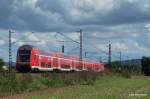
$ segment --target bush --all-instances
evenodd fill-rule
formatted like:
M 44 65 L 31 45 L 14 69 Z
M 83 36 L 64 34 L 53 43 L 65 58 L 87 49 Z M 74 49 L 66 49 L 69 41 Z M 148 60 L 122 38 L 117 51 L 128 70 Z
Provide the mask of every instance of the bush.
M 141 73 L 141 68 L 138 66 L 131 64 L 120 64 L 120 62 L 119 61 L 115 61 L 110 64 L 106 64 L 105 68 L 106 67 L 108 68 L 105 69 L 105 73 L 106 72 L 109 74 L 115 75 L 113 74 L 118 75 L 125 77 L 125 78 L 129 78 L 133 75 L 140 75 Z
M 142 62 L 141 60 L 142 64 L 142 71 L 145 75 L 150 76 L 150 57 L 142 57 Z
M 10 75 L 6 75 L 4 76 L 0 76 L 0 93 L 2 94 L 3 93 L 10 92 L 12 94 L 20 89 L 18 87 L 18 83 L 16 79 L 16 78 Z
M 75 73 L 47 73 L 41 76 L 37 76 L 29 74 L 17 74 L 17 75 L 14 73 L 2 73 L 4 74 L 0 76 L 0 96 L 8 95 L 18 93 L 29 91 L 31 91 L 39 89 L 43 89 L 47 88 L 58 87 L 74 85 L 90 85 L 94 84 L 95 81 L 98 75 L 96 73 L 92 72 L 77 72 Z
M 0 70 L 3 68 L 1 67 L 5 65 L 5 64 L 3 60 L 3 59 L 0 58 Z

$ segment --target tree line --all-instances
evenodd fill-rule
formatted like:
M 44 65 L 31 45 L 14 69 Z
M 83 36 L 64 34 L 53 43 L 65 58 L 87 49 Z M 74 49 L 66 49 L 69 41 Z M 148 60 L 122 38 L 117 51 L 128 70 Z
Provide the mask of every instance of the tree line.
M 108 64 L 105 65 L 106 68 L 113 72 L 118 73 L 119 73 L 123 74 L 121 73 L 126 74 L 131 74 L 129 75 L 136 74 L 140 74 L 141 72 L 141 67 L 137 65 L 133 64 L 121 64 L 120 61 L 115 61 L 113 62 L 112 62 Z
M 150 57 L 143 56 L 141 60 L 141 66 L 139 66 L 132 64 L 128 65 L 130 64 L 120 64 L 120 62 L 118 61 L 111 62 L 110 64 L 106 64 L 105 67 L 110 70 L 117 73 L 122 73 L 122 72 L 126 74 L 143 74 L 147 76 L 150 76 Z
M 0 69 L 2 69 L 2 66 L 6 65 L 5 64 L 3 60 L 3 59 L 0 58 Z
M 146 76 L 150 76 L 150 57 L 144 57 L 146 56 L 142 57 L 141 64 L 142 62 L 142 71 Z

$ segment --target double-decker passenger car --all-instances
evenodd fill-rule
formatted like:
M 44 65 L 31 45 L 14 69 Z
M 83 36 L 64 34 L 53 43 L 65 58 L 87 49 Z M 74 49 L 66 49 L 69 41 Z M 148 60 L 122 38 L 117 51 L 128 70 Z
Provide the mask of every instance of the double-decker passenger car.
M 99 63 L 96 63 L 88 61 L 83 61 L 85 60 L 80 61 L 75 58 L 75 57 L 67 55 L 57 52 L 48 53 L 44 53 L 39 50 L 31 45 L 24 45 L 20 47 L 19 46 L 17 53 L 16 65 L 16 69 L 20 72 L 40 71 L 92 71 L 99 72 L 104 71 L 104 65 Z

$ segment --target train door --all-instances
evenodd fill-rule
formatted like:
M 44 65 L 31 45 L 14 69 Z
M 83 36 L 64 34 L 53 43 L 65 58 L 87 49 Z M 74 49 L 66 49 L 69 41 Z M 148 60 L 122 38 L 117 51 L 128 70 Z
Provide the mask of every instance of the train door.
M 52 57 L 48 57 L 48 61 L 47 64 L 48 68 L 51 68 L 52 67 L 51 58 Z
M 45 67 L 45 61 L 44 56 L 40 56 L 40 67 L 43 68 Z
M 58 57 L 52 57 L 52 65 L 53 69 L 60 69 L 60 61 Z
M 71 70 L 75 70 L 75 60 L 71 60 Z
M 87 63 L 85 61 L 83 66 L 84 68 L 84 70 L 87 70 Z

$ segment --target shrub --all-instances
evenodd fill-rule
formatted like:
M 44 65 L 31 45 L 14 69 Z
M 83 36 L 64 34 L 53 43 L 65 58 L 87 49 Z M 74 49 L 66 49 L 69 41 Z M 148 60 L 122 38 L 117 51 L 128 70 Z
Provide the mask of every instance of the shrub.
M 0 70 L 3 68 L 1 67 L 5 65 L 5 64 L 3 60 L 3 59 L 0 58 Z
M 142 71 L 145 75 L 150 76 L 150 57 L 142 57 L 142 62 L 141 60 L 142 64 Z
M 17 74 L 17 75 L 14 73 L 5 73 L 1 76 L 0 77 L 0 96 L 3 96 L 6 92 L 7 94 L 5 95 L 7 95 L 29 91 L 40 89 L 50 88 L 55 87 L 67 86 L 74 85 L 92 85 L 96 79 L 97 78 L 97 74 L 93 72 L 76 72 L 74 73 L 48 73 L 44 74 L 41 76 L 34 76 L 30 74 Z

